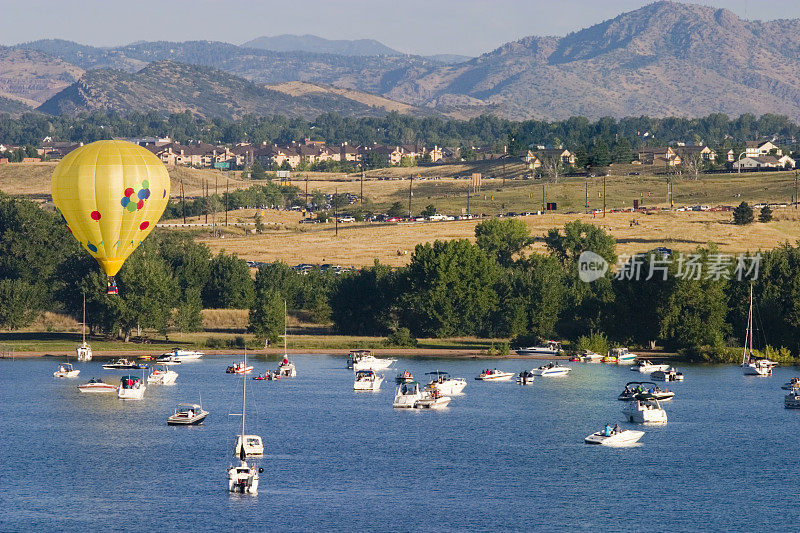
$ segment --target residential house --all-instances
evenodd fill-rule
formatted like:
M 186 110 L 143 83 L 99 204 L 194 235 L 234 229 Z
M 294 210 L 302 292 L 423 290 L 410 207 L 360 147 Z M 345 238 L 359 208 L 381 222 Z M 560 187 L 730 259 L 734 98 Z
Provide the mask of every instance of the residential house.
M 534 153 L 540 162 L 556 160 L 557 158 L 564 165 L 575 165 L 575 155 L 568 150 L 561 148 L 546 148 L 544 149 L 539 149 Z
M 643 147 L 638 154 L 638 159 L 641 164 L 661 166 L 674 167 L 680 164 L 682 160 L 680 156 L 670 147 Z
M 38 153 L 43 156 L 47 156 L 54 159 L 61 159 L 76 148 L 83 146 L 84 143 L 65 142 L 59 141 L 46 140 L 42 144 L 40 149 L 38 149 Z
M 679 146 L 674 149 L 674 152 L 683 160 L 690 159 L 694 157 L 699 156 L 703 161 L 714 162 L 717 156 L 716 152 L 709 147 L 704 145 L 698 145 L 696 146 Z
M 435 145 L 434 148 L 429 151 L 430 157 L 431 162 L 435 163 L 443 159 L 444 155 L 443 149 L 437 145 Z
M 782 150 L 770 141 L 746 141 L 745 157 L 755 158 L 761 156 L 772 155 L 773 150 L 775 151 L 773 155 L 782 156 Z
M 363 157 L 363 152 L 359 148 L 355 146 L 349 145 L 346 142 L 341 145 L 339 152 L 339 160 L 345 162 L 360 162 Z
M 762 155 L 757 157 L 745 157 L 740 160 L 733 163 L 733 168 L 737 170 L 750 170 L 773 169 L 793 168 L 796 164 L 795 160 L 787 156 Z
M 527 150 L 527 151 L 523 159 L 527 165 L 528 170 L 532 171 L 542 166 L 542 163 L 536 153 L 531 150 Z

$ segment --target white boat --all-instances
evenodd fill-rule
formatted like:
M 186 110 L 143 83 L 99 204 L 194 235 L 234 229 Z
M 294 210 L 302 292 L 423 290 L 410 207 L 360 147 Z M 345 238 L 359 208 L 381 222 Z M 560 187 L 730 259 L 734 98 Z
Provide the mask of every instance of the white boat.
M 515 352 L 519 355 L 557 355 L 561 350 L 561 346 L 559 342 L 550 340 L 544 344 L 536 346 L 522 347 L 516 349 Z
M 167 422 L 168 425 L 197 425 L 202 424 L 209 413 L 203 409 L 201 405 L 190 403 L 179 403 L 174 411 L 174 414 L 168 417 Z
M 654 382 L 643 382 L 636 381 L 626 383 L 625 388 L 622 393 L 618 396 L 618 400 L 623 401 L 632 401 L 641 395 L 648 395 L 653 397 L 660 401 L 666 401 L 670 400 L 674 397 L 675 393 L 669 390 L 663 390 L 657 386 Z
M 582 362 L 589 363 L 597 363 L 602 362 L 604 356 L 596 353 L 589 350 L 583 350 L 579 355 Z
M 117 386 L 104 382 L 98 378 L 92 378 L 89 382 L 77 386 L 79 392 L 84 393 L 108 393 L 117 391 Z
M 178 349 L 177 348 L 172 351 L 163 353 L 157 360 L 157 362 L 165 362 L 161 359 L 171 358 L 168 360 L 181 362 L 192 361 L 202 358 L 205 354 L 199 351 Z
M 284 300 L 284 356 L 278 368 L 278 375 L 281 377 L 296 377 L 296 366 L 288 359 L 287 342 L 287 319 L 286 300 Z
M 361 370 L 355 372 L 355 376 L 353 388 L 357 391 L 371 391 L 376 392 L 380 390 L 380 386 L 384 380 L 384 375 L 378 375 L 372 370 Z
M 785 395 L 784 402 L 785 408 L 800 409 L 800 390 L 796 389 L 792 389 L 789 394 Z
M 630 371 L 636 371 L 640 373 L 645 373 L 649 374 L 656 371 L 665 371 L 669 369 L 671 365 L 665 364 L 657 364 L 653 363 L 648 360 L 638 360 L 636 364 L 630 367 Z
M 658 381 L 684 381 L 684 376 L 681 372 L 677 372 L 675 368 L 670 367 L 669 369 L 665 370 L 659 370 L 654 372 L 650 374 L 650 379 Z
M 413 374 L 408 370 L 404 370 L 403 372 L 396 375 L 395 381 L 397 384 L 406 383 L 410 382 L 414 380 Z
M 128 400 L 139 400 L 143 398 L 146 387 L 139 377 L 129 375 L 121 377 L 121 383 L 117 391 L 118 398 Z
M 615 362 L 619 364 L 623 364 L 632 362 L 636 360 L 637 354 L 629 352 L 628 348 L 621 347 L 619 348 L 613 348 L 605 359 L 609 359 L 609 362 Z
M 423 394 L 421 398 L 414 403 L 414 408 L 419 409 L 441 409 L 447 407 L 451 400 L 451 398 L 443 394 L 437 389 L 430 389 L 422 392 Z
M 414 408 L 417 401 L 422 399 L 422 395 L 419 383 L 413 380 L 412 382 L 401 384 L 397 389 L 393 402 L 393 408 Z
M 535 376 L 548 377 L 552 377 L 563 376 L 567 374 L 571 371 L 571 367 L 564 366 L 551 362 L 549 364 L 541 366 L 530 371 Z
M 350 369 L 354 369 L 354 364 L 361 360 L 364 356 L 371 356 L 372 354 L 371 350 L 350 350 L 347 362 L 347 367 Z
M 518 374 L 516 382 L 520 384 L 527 385 L 533 384 L 534 380 L 534 374 L 528 370 L 524 370 Z
M 254 366 L 250 365 L 246 365 L 246 361 L 240 361 L 226 368 L 226 373 L 237 374 L 246 374 L 252 372 Z
M 397 359 L 382 359 L 374 357 L 371 353 L 362 357 L 358 361 L 354 361 L 352 368 L 356 371 L 361 370 L 375 370 L 373 371 L 383 370 L 391 366 Z
M 744 375 L 749 375 L 765 377 L 771 376 L 776 363 L 767 359 L 757 359 L 754 355 L 752 347 L 753 337 L 753 319 L 752 315 L 753 307 L 753 289 L 751 283 L 750 290 L 750 297 L 746 335 L 743 353 L 742 367 Z
M 667 415 L 664 409 L 660 405 L 657 399 L 653 397 L 647 397 L 640 395 L 640 399 L 636 399 L 625 407 L 622 412 L 630 422 L 637 423 L 667 423 Z
M 259 435 L 246 435 L 245 430 L 246 396 L 246 384 L 248 380 L 243 375 L 243 388 L 242 425 L 241 432 L 237 437 L 235 448 L 235 452 L 239 460 L 239 464 L 229 466 L 227 470 L 228 488 L 230 493 L 258 494 L 259 474 L 264 470 L 248 464 L 246 460 L 248 455 L 263 455 L 263 443 Z M 244 363 L 246 365 L 246 348 Z
M 81 370 L 75 369 L 71 363 L 61 363 L 58 368 L 53 374 L 55 378 L 77 378 Z
M 142 369 L 149 368 L 147 364 L 135 362 L 130 360 L 126 358 L 121 358 L 117 360 L 110 363 L 102 364 L 103 368 L 108 369 Z
M 147 379 L 147 384 L 153 384 L 170 385 L 175 384 L 178 374 L 178 373 L 172 370 L 165 364 L 161 364 L 153 366 L 152 370 Z
M 636 443 L 644 435 L 643 431 L 620 429 L 612 429 L 608 425 L 605 430 L 599 431 L 590 435 L 585 438 L 585 443 L 590 444 L 610 446 L 627 446 Z
M 182 364 L 181 360 L 175 359 L 174 360 L 174 356 L 169 356 L 165 357 L 161 356 L 156 359 L 156 363 L 160 364 L 173 366 Z
M 496 369 L 486 369 L 482 371 L 480 375 L 475 378 L 476 380 L 491 381 L 510 381 L 514 377 L 514 373 L 501 371 L 495 368 Z
M 452 378 L 449 373 L 440 371 L 426 373 L 426 375 L 431 376 L 431 380 L 426 388 L 434 388 L 440 392 L 443 396 L 449 396 L 458 395 L 462 393 L 467 384 L 466 378 Z
M 83 295 L 83 307 L 82 338 L 82 344 L 76 349 L 77 357 L 78 362 L 86 362 L 91 361 L 92 357 L 92 351 L 90 346 L 86 341 L 85 331 L 86 327 L 86 305 L 85 292 Z
M 795 377 L 790 379 L 790 381 L 781 386 L 781 389 L 785 390 L 789 390 L 800 389 L 800 377 Z

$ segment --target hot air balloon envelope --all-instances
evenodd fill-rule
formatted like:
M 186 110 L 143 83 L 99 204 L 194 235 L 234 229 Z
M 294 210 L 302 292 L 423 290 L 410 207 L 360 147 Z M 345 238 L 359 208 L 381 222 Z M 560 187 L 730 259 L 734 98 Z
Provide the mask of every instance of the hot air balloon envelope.
M 51 191 L 54 203 L 61 213 L 71 233 L 98 262 L 107 276 L 114 276 L 119 271 L 127 257 L 151 232 L 160 218 L 169 200 L 170 184 L 168 172 L 163 164 L 153 153 L 142 147 L 126 141 L 106 140 L 91 143 L 71 151 L 56 167 L 51 178 Z

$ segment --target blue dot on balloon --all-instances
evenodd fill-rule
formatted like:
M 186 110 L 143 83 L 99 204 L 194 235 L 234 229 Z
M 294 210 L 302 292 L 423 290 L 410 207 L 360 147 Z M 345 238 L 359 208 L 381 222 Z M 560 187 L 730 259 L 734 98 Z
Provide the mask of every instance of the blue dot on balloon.
M 162 198 L 165 198 L 166 196 L 166 194 L 167 192 L 165 188 L 163 192 Z
M 87 243 L 87 246 L 89 250 L 93 252 L 97 252 L 97 247 L 91 243 Z
M 139 190 L 139 191 L 137 195 L 139 199 L 145 199 L 146 197 L 146 190 L 144 189 Z
M 150 194 L 150 189 L 148 188 L 149 189 L 145 189 L 145 199 L 149 198 Z
M 126 207 L 130 202 L 130 199 L 126 196 L 121 199 L 121 203 L 122 207 Z

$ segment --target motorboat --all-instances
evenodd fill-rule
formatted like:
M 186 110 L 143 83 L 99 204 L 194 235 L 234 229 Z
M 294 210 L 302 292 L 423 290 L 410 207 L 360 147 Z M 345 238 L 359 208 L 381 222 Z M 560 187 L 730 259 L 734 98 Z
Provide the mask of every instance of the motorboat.
M 743 374 L 764 377 L 771 376 L 777 363 L 765 358 L 756 358 L 754 354 L 752 346 L 753 340 L 753 289 L 751 284 L 747 327 L 743 353 L 743 358 L 741 366 L 743 370 Z
M 241 415 L 242 419 L 241 433 L 237 437 L 235 445 L 235 454 L 239 461 L 239 465 L 230 465 L 227 470 L 229 492 L 255 495 L 258 491 L 259 475 L 263 470 L 247 463 L 246 458 L 250 456 L 262 456 L 264 451 L 263 443 L 260 436 L 245 434 L 246 394 L 246 384 L 248 380 L 243 377 L 243 402 Z M 246 350 L 245 348 L 244 365 L 246 367 Z
M 461 394 L 468 383 L 465 378 L 452 378 L 448 372 L 436 371 L 426 373 L 427 376 L 431 376 L 431 380 L 426 388 L 434 388 L 440 392 L 443 396 L 451 396 Z
M 611 446 L 627 446 L 637 443 L 644 434 L 644 431 L 621 429 L 617 427 L 613 429 L 608 425 L 604 430 L 599 431 L 590 435 L 585 438 L 585 443 L 589 444 Z
M 171 358 L 172 361 L 184 362 L 197 360 L 203 357 L 205 354 L 201 351 L 178 349 L 177 348 L 172 351 L 163 353 L 158 359 L 157 362 L 163 362 L 162 359 Z
M 401 373 L 397 374 L 395 380 L 397 384 L 406 383 L 410 382 L 414 380 L 413 374 L 409 370 L 405 370 Z
M 108 393 L 117 391 L 117 386 L 104 382 L 98 378 L 92 378 L 89 382 L 77 386 L 79 392 L 84 393 Z
M 589 350 L 583 350 L 579 355 L 581 361 L 587 363 L 598 363 L 602 361 L 604 357 L 601 355 Z
M 264 452 L 263 442 L 260 436 L 248 434 L 244 435 L 241 434 L 237 436 L 235 444 L 235 456 L 239 456 L 242 448 L 242 442 L 244 441 L 244 449 L 247 457 L 254 457 L 262 456 Z
M 245 361 L 241 361 L 227 367 L 226 373 L 235 374 L 246 374 L 252 372 L 253 369 L 253 365 L 247 365 Z
M 604 363 L 617 364 L 618 360 L 616 356 L 610 353 L 608 354 L 602 358 L 601 362 Z
M 550 340 L 541 345 L 517 348 L 515 351 L 517 355 L 525 356 L 532 355 L 557 355 L 562 349 L 560 343 L 556 341 Z
M 294 364 L 287 359 L 285 356 L 278 368 L 278 374 L 282 377 L 296 377 L 296 369 Z
M 353 363 L 353 370 L 357 371 L 360 370 L 375 370 L 373 371 L 383 370 L 391 366 L 396 360 L 391 358 L 385 359 L 377 358 L 370 354 L 362 357 Z
M 637 395 L 646 394 L 650 395 L 661 401 L 666 401 L 671 400 L 674 396 L 676 394 L 672 391 L 660 389 L 654 382 L 641 382 L 636 381 L 626 383 L 625 388 L 622 393 L 618 396 L 618 400 L 623 401 L 631 401 L 635 400 Z
M 789 394 L 785 395 L 784 402 L 785 408 L 800 409 L 800 390 L 796 388 L 790 391 Z
M 644 359 L 642 360 L 638 360 L 634 365 L 630 367 L 630 370 L 645 374 L 649 374 L 656 371 L 665 371 L 669 369 L 671 365 L 665 364 L 655 364 L 648 360 Z
M 71 363 L 61 363 L 58 368 L 53 374 L 54 377 L 59 378 L 77 378 L 81 370 L 75 369 Z
M 397 389 L 393 402 L 393 408 L 414 408 L 417 401 L 422 399 L 422 395 L 419 383 L 413 380 L 412 382 L 401 384 Z
M 789 390 L 800 389 L 800 377 L 795 377 L 790 379 L 790 381 L 780 387 L 784 390 Z
M 533 383 L 534 379 L 534 375 L 532 371 L 524 370 L 518 374 L 517 379 L 517 383 L 525 385 L 529 385 Z
M 347 367 L 350 369 L 354 369 L 354 365 L 358 362 L 364 357 L 373 355 L 372 354 L 371 350 L 350 350 L 347 362 Z
M 614 348 L 610 351 L 609 357 L 615 359 L 617 364 L 623 364 L 632 362 L 636 360 L 637 354 L 629 352 L 628 348 L 622 347 Z
M 179 365 L 183 363 L 180 359 L 176 359 L 171 355 L 169 356 L 159 356 L 155 361 L 156 363 L 166 365 Z
M 622 411 L 623 415 L 631 422 L 636 423 L 667 423 L 667 416 L 666 412 L 660 405 L 658 400 L 651 395 L 637 395 L 636 399 L 625 407 Z
M 121 358 L 117 360 L 110 363 L 102 364 L 103 368 L 108 369 L 144 369 L 148 368 L 148 365 L 144 363 L 140 363 L 130 360 L 126 358 Z
M 530 371 L 534 376 L 549 377 L 563 376 L 567 374 L 571 371 L 571 367 L 564 366 L 551 362 L 549 364 L 541 366 Z
M 83 295 L 83 310 L 82 333 L 82 344 L 76 349 L 77 359 L 80 362 L 87 362 L 92 360 L 92 350 L 90 346 L 86 341 L 86 303 L 85 292 Z
M 139 400 L 143 398 L 146 387 L 139 377 L 129 375 L 121 377 L 121 382 L 117 392 L 118 398 L 128 400 Z
M 257 375 L 252 377 L 253 380 L 280 380 L 280 375 L 278 371 L 271 371 L 267 370 L 264 374 Z
M 384 375 L 378 375 L 372 370 L 361 370 L 355 372 L 355 376 L 353 388 L 357 391 L 371 391 L 376 392 L 380 390 L 380 386 L 384 380 Z
M 501 371 L 495 368 L 496 369 L 486 369 L 482 371 L 480 375 L 475 378 L 476 380 L 491 381 L 510 381 L 514 377 L 514 373 Z
M 168 417 L 167 422 L 168 425 L 201 425 L 209 413 L 203 409 L 201 405 L 192 403 L 179 403 L 174 411 L 174 414 Z
M 650 374 L 650 379 L 658 381 L 684 381 L 684 375 L 680 372 L 676 371 L 676 368 L 670 367 L 666 370 L 658 370 Z
M 153 366 L 152 370 L 147 379 L 147 384 L 153 384 L 170 385 L 175 384 L 178 374 L 178 373 L 172 370 L 166 365 L 161 364 Z
M 435 388 L 424 390 L 421 398 L 414 403 L 414 408 L 419 409 L 441 409 L 447 407 L 451 400 L 449 396 L 442 394 L 442 392 Z

